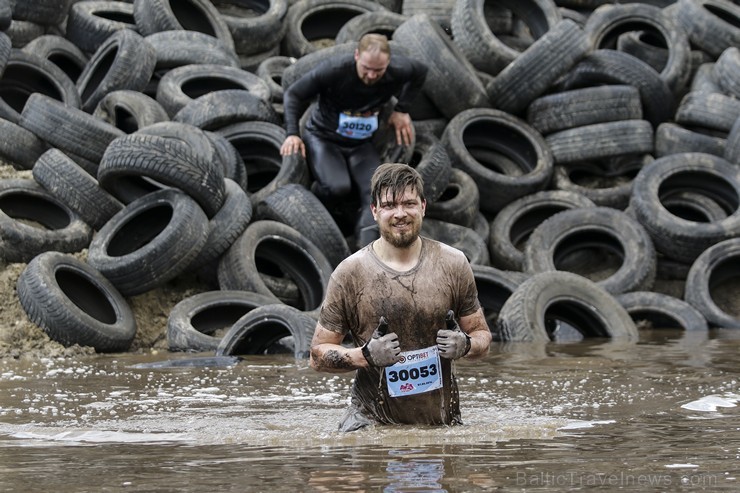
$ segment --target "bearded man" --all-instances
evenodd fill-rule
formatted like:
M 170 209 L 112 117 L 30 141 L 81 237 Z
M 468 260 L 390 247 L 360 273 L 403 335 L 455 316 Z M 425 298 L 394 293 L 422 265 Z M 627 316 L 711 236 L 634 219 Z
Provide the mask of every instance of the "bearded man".
M 352 431 L 374 424 L 402 424 L 447 425 L 461 424 L 458 391 L 452 361 L 464 357 L 472 359 L 488 355 L 491 335 L 481 307 L 471 266 L 462 252 L 445 244 L 419 235 L 426 206 L 423 190 L 423 182 L 417 171 L 406 164 L 386 163 L 377 168 L 371 179 L 371 214 L 379 228 L 380 238 L 357 251 L 337 266 L 330 279 L 312 342 L 310 358 L 311 367 L 317 371 L 334 372 L 356 371 L 349 407 L 338 426 L 341 431 Z M 355 347 L 341 345 L 348 333 Z

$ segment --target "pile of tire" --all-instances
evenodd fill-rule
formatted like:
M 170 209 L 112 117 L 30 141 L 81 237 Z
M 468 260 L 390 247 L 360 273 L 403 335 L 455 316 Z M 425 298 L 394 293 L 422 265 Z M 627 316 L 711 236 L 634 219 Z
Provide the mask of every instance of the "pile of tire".
M 127 298 L 152 290 L 187 274 L 201 279 L 204 292 L 182 300 L 172 311 L 166 333 L 172 351 L 213 351 L 222 355 L 291 352 L 304 359 L 331 270 L 352 252 L 353 242 L 336 211 L 328 211 L 310 191 L 311 175 L 303 158 L 278 154 L 283 139 L 282 94 L 287 87 L 322 60 L 353 51 L 362 34 L 381 31 L 391 39 L 392 51 L 420 59 L 430 67 L 427 80 L 410 113 L 417 129 L 413 146 L 398 149 L 388 132 L 378 132 L 385 158 L 407 162 L 423 174 L 428 207 L 422 233 L 463 250 L 473 267 L 481 301 L 496 339 L 508 341 L 560 341 L 588 337 L 637 338 L 637 321 L 690 330 L 740 327 L 737 292 L 740 256 L 740 7 L 730 0 L 691 0 L 614 3 L 603 0 L 377 0 L 81 0 L 0 0 L 0 159 L 33 176 L 0 180 L 0 253 L 5 262 L 28 263 L 17 283 L 18 297 L 29 318 L 60 343 L 92 346 L 99 352 L 127 351 L 137 330 Z M 656 289 L 661 280 L 682 282 L 683 292 L 677 296 Z M 72 254 L 87 249 L 86 261 Z

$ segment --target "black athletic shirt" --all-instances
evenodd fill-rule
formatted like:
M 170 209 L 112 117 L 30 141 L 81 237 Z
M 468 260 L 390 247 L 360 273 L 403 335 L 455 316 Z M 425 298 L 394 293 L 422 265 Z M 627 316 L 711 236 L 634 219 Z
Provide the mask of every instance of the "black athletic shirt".
M 367 85 L 358 77 L 354 55 L 351 54 L 323 62 L 293 83 L 284 94 L 284 118 L 288 135 L 299 135 L 299 120 L 304 107 L 318 95 L 318 104 L 311 116 L 309 126 L 322 134 L 342 140 L 345 138 L 335 133 L 341 112 L 362 113 L 368 111 L 376 112 L 393 96 L 397 97 L 396 111 L 407 113 L 414 99 L 423 85 L 428 68 L 422 63 L 399 54 L 392 55 L 386 71 L 381 79 L 373 85 Z

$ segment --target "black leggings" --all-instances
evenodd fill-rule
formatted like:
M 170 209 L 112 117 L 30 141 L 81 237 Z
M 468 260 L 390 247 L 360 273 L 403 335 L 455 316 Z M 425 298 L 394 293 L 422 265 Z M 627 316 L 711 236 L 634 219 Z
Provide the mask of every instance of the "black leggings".
M 371 211 L 370 183 L 372 175 L 380 163 L 380 156 L 371 141 L 346 145 L 320 137 L 306 128 L 302 137 L 307 150 L 307 160 L 316 183 L 313 189 L 317 197 L 329 208 L 352 193 L 354 184 L 355 189 L 359 194 L 361 209 L 355 229 L 356 234 L 363 228 L 374 224 Z

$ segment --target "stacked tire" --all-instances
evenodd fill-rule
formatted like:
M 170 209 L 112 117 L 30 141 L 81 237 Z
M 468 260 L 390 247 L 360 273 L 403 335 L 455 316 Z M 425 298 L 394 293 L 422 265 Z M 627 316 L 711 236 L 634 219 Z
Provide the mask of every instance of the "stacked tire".
M 473 265 L 489 324 L 497 338 L 508 340 L 571 340 L 586 337 L 637 337 L 636 320 L 686 329 L 740 326 L 737 290 L 737 240 L 740 236 L 740 6 L 728 0 L 687 0 L 597 5 L 604 2 L 556 2 L 552 0 L 431 2 L 350 0 L 249 1 L 173 0 L 26 0 L 0 4 L 0 132 L 0 155 L 20 176 L 0 180 L 0 252 L 4 261 L 29 264 L 19 281 L 19 297 L 30 318 L 61 343 L 89 345 L 100 351 L 125 351 L 134 343 L 127 300 L 185 277 L 195 278 L 201 292 L 172 313 L 167 330 L 169 350 L 218 351 L 222 354 L 286 352 L 304 359 L 329 274 L 353 249 L 354 239 L 346 225 L 357 212 L 352 199 L 343 211 L 328 211 L 311 192 L 312 177 L 303 158 L 278 154 L 285 137 L 281 95 L 297 78 L 328 58 L 352 54 L 362 33 L 383 32 L 391 38 L 392 51 L 425 61 L 431 70 L 411 112 L 416 131 L 413 145 L 403 150 L 381 141 L 389 159 L 407 162 L 423 175 L 428 205 L 423 234 L 460 248 Z M 43 319 L 52 304 L 66 307 L 60 319 Z M 54 276 L 58 285 L 34 283 L 33 278 Z M 250 314 L 265 309 L 264 328 Z M 100 311 L 81 299 L 104 300 Z

